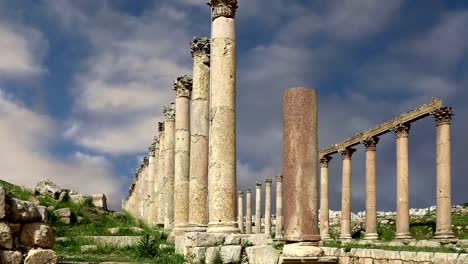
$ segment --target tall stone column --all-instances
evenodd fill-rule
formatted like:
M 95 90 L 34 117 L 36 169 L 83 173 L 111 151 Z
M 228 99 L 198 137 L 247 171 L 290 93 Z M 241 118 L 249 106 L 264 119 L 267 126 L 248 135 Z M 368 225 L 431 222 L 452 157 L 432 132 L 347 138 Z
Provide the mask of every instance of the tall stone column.
M 159 144 L 158 139 L 159 138 L 155 137 L 153 143 L 150 145 L 149 150 L 148 174 L 149 180 L 149 186 L 148 186 L 150 197 L 149 205 L 148 224 L 155 225 L 157 221 L 157 216 L 158 206 L 157 199 L 155 198 L 158 190 L 157 181 L 157 171 L 156 171 L 159 154 Z
M 343 159 L 342 176 L 342 198 L 341 221 L 341 228 L 340 239 L 345 240 L 352 239 L 351 234 L 351 175 L 352 173 L 351 158 L 353 154 L 356 150 L 352 148 L 346 148 L 340 151 Z
M 243 205 L 243 193 L 244 192 L 240 191 L 238 193 L 238 224 L 240 232 L 240 233 L 244 233 L 244 223 L 243 225 L 244 219 L 244 215 L 243 210 L 244 212 Z
M 269 237 L 271 233 L 271 195 L 272 183 L 272 179 L 266 179 L 265 194 L 265 229 L 264 231 Z
M 165 172 L 165 208 L 164 229 L 172 229 L 174 224 L 174 184 L 175 150 L 175 103 L 173 102 L 164 107 L 165 123 L 164 122 L 165 136 L 164 170 Z
M 409 173 L 408 150 L 408 139 L 410 124 L 399 124 L 394 129 L 396 136 L 396 149 L 397 183 L 397 203 L 396 232 L 395 239 L 411 239 L 411 235 L 409 227 L 410 220 L 409 209 Z
M 252 234 L 252 198 L 251 191 L 249 188 L 246 193 L 246 229 L 245 233 L 248 234 Z
M 365 219 L 366 223 L 366 231 L 364 239 L 369 240 L 374 240 L 378 239 L 377 226 L 376 194 L 376 146 L 379 140 L 379 137 L 370 137 L 362 142 L 366 148 L 366 215 Z
M 261 193 L 262 183 L 258 182 L 256 182 L 256 205 L 255 224 L 255 232 L 256 234 L 260 234 L 261 232 Z
M 276 217 L 275 236 L 275 240 L 283 240 L 283 216 L 282 209 L 283 197 L 282 188 L 283 174 L 282 176 L 281 174 L 276 176 Z
M 436 122 L 437 130 L 437 156 L 436 160 L 437 166 L 437 188 L 436 231 L 433 238 L 440 239 L 452 239 L 454 236 L 451 225 L 451 214 L 452 216 L 451 207 L 452 207 L 451 200 L 451 148 L 450 125 L 453 112 L 452 107 L 443 107 L 433 113 Z
M 320 240 L 320 236 L 318 228 L 318 191 L 317 180 L 318 140 L 318 128 L 317 97 L 315 89 L 297 88 L 291 88 L 285 92 L 283 100 L 283 155 L 284 177 L 284 206 L 285 210 L 284 215 L 284 240 L 289 243 L 294 242 L 311 242 L 307 244 L 317 244 Z M 284 254 L 288 257 L 290 248 L 286 244 Z
M 237 0 L 209 0 L 212 14 L 211 59 L 210 63 L 211 67 L 210 81 L 211 85 L 210 98 L 209 166 L 208 188 L 209 196 L 209 215 L 208 232 L 217 233 L 238 233 L 236 214 L 236 54 L 235 31 L 235 14 L 237 7 Z
M 331 238 L 329 234 L 329 192 L 328 167 L 330 160 L 333 158 L 327 154 L 320 159 L 321 169 L 321 184 L 320 215 L 320 222 L 321 240 L 330 240 Z
M 206 38 L 195 38 L 191 43 L 191 52 L 194 60 L 193 73 L 193 83 L 191 113 L 191 121 L 190 170 L 189 193 L 189 226 L 187 231 L 200 232 L 206 231 L 208 222 L 208 210 L 207 206 L 208 188 L 208 160 L 209 116 L 209 102 L 210 68 L 209 64 L 210 56 L 210 41 Z
M 148 222 L 149 204 L 150 197 L 149 194 L 150 194 L 149 189 L 149 172 L 148 168 L 149 164 L 149 159 L 148 157 L 144 157 L 143 163 L 142 174 L 143 193 L 142 202 L 142 219 L 146 222 Z
M 189 184 L 190 162 L 190 102 L 192 87 L 192 79 L 186 76 L 178 77 L 174 84 L 174 89 L 176 92 L 176 100 L 175 105 L 176 109 L 175 122 L 175 170 L 174 194 L 176 198 L 174 201 L 174 223 L 173 236 L 177 236 L 183 234 L 188 226 L 189 206 Z
M 165 174 L 164 166 L 165 160 L 165 145 L 164 126 L 164 122 L 158 122 L 159 140 L 160 144 L 159 151 L 159 157 L 157 167 L 157 182 L 158 190 L 157 195 L 158 207 L 157 222 L 157 226 L 164 227 L 164 221 L 166 209 L 165 206 L 165 193 L 166 195 Z

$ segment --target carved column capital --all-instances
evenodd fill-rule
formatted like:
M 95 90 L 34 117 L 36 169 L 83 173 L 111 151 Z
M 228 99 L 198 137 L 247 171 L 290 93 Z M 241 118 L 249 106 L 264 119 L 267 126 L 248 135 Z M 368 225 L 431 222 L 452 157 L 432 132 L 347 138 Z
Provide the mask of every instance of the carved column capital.
M 243 192 L 242 191 L 238 191 L 238 195 L 239 197 L 243 197 Z
M 409 136 L 410 124 L 408 123 L 403 123 L 399 124 L 392 129 L 395 133 L 396 134 L 396 138 L 406 138 Z
M 376 151 L 376 145 L 378 144 L 379 140 L 379 138 L 377 137 L 369 137 L 361 141 L 361 144 L 364 144 L 366 148 L 366 151 Z
M 176 103 L 172 102 L 171 103 L 165 106 L 164 107 L 163 113 L 164 113 L 166 120 L 167 121 L 174 121 L 175 119 L 175 104 Z
M 338 151 L 341 153 L 343 160 L 351 160 L 353 154 L 356 150 L 356 149 L 348 147 L 349 148 L 345 148 Z
M 251 189 L 247 189 L 246 193 L 248 194 L 251 193 Z
M 276 181 L 278 182 L 282 182 L 283 180 L 283 175 L 282 174 L 278 174 L 276 177 Z
M 236 10 L 238 7 L 238 1 L 236 0 L 209 0 L 208 5 L 211 6 L 212 14 L 212 20 L 214 20 L 219 17 L 235 18 Z
M 256 188 L 258 189 L 262 187 L 262 183 L 257 181 L 256 184 Z
M 431 113 L 434 117 L 436 122 L 436 126 L 438 126 L 444 124 L 450 124 L 452 116 L 453 116 L 453 111 L 452 107 L 443 107 L 441 108 L 440 108 Z
M 322 157 L 321 157 L 319 161 L 321 165 L 322 168 L 328 168 L 329 163 L 332 158 L 330 155 L 326 155 Z
M 149 156 L 154 157 L 155 157 L 156 149 L 156 142 L 154 142 L 149 146 L 148 151 L 149 149 Z
M 174 83 L 174 89 L 176 92 L 176 96 L 177 98 L 181 97 L 185 97 L 190 98 L 193 84 L 192 78 L 189 77 L 185 75 L 184 76 L 178 77 Z
M 271 185 L 272 183 L 272 179 L 269 178 L 265 180 L 266 185 Z
M 144 157 L 143 162 L 143 167 L 148 166 L 149 162 L 149 158 L 148 157 Z
M 160 133 L 164 132 L 165 127 L 164 126 L 164 122 L 158 122 L 158 132 Z
M 192 40 L 191 45 L 191 53 L 193 58 L 198 57 L 206 64 L 209 64 L 210 58 L 210 38 L 205 38 L 197 37 Z

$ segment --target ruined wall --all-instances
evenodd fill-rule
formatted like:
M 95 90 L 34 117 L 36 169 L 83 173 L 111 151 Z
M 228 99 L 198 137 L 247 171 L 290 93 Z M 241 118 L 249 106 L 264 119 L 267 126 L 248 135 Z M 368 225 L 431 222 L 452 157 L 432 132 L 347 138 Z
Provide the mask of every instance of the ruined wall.
M 52 264 L 57 263 L 58 258 L 56 253 L 51 249 L 55 241 L 52 229 L 44 222 L 47 218 L 47 209 L 43 206 L 35 206 L 32 202 L 19 200 L 7 196 L 3 187 L 0 186 L 0 263 L 19 264 L 24 263 L 28 264 L 45 263 Z

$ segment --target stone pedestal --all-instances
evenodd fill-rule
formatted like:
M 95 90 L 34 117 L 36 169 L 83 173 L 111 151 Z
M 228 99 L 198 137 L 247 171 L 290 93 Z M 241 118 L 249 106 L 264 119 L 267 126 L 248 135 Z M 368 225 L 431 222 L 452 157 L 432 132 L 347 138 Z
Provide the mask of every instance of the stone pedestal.
M 410 219 L 409 212 L 409 176 L 408 153 L 408 139 L 410 124 L 399 124 L 394 130 L 396 134 L 396 149 L 397 183 L 397 200 L 396 223 L 396 232 L 395 239 L 412 239 L 409 228 Z
M 341 227 L 340 240 L 348 240 L 352 239 L 351 234 L 351 177 L 352 171 L 351 158 L 353 154 L 356 150 L 352 148 L 346 148 L 340 151 L 343 159 L 342 176 L 342 198 L 341 221 Z
M 163 121 L 158 123 L 159 139 L 160 144 L 159 151 L 159 157 L 157 165 L 157 180 L 158 192 L 156 193 L 157 197 L 158 208 L 157 217 L 157 226 L 164 227 L 165 210 L 165 188 L 166 190 L 165 181 L 165 172 L 164 168 L 165 158 L 165 146 L 164 125 Z
M 436 230 L 434 238 L 439 239 L 453 239 L 454 237 L 451 224 L 451 214 L 452 216 L 451 207 L 451 143 L 450 132 L 450 124 L 453 112 L 451 107 L 443 107 L 433 113 L 436 121 L 437 129 L 437 204 Z
M 369 240 L 374 240 L 378 239 L 377 226 L 376 194 L 376 146 L 380 138 L 375 137 L 371 137 L 366 139 L 363 143 L 366 148 L 366 219 L 365 217 L 366 225 L 366 233 L 364 239 Z
M 165 204 L 164 227 L 166 229 L 172 229 L 174 222 L 174 169 L 175 165 L 174 161 L 175 155 L 175 126 L 174 122 L 175 118 L 175 103 L 171 103 L 164 107 L 164 114 L 166 118 L 164 125 L 165 131 L 165 151 L 164 156 L 165 188 Z
M 271 179 L 267 179 L 266 181 L 265 192 L 265 229 L 264 231 L 266 235 L 270 236 L 271 232 L 271 195 L 272 181 Z
M 209 88 L 210 68 L 209 64 L 210 56 L 210 41 L 206 38 L 195 38 L 191 44 L 191 50 L 194 61 L 193 72 L 193 86 L 192 95 L 191 118 L 190 173 L 189 192 L 189 223 L 188 232 L 195 232 L 206 231 L 208 222 L 208 210 L 207 206 L 208 188 L 208 160 L 209 116 Z
M 316 91 L 312 89 L 300 88 L 292 88 L 285 91 L 283 103 L 284 107 L 283 111 L 283 139 L 284 193 L 287 194 L 284 198 L 285 205 L 284 220 L 284 240 L 287 242 L 312 242 L 317 245 L 320 240 L 320 236 L 318 228 L 318 197 L 317 174 L 318 147 L 317 122 L 317 102 Z
M 210 60 L 211 70 L 210 112 L 209 155 L 209 175 L 208 179 L 209 215 L 208 232 L 215 233 L 239 233 L 236 216 L 236 66 L 235 15 L 237 0 L 209 0 L 212 12 L 211 61 Z
M 256 205 L 255 224 L 255 232 L 256 234 L 260 234 L 261 232 L 261 191 L 262 183 L 258 182 L 256 184 Z
M 281 174 L 276 176 L 276 217 L 275 236 L 275 240 L 279 240 L 277 241 L 283 240 L 283 219 L 282 206 L 283 200 L 282 196 L 283 196 L 282 190 L 283 174 L 282 176 Z
M 244 233 L 244 223 L 243 225 L 244 219 L 244 213 L 243 204 L 243 192 L 239 191 L 238 194 L 238 224 L 240 232 L 240 233 Z
M 329 161 L 333 158 L 327 155 L 320 159 L 321 169 L 321 183 L 320 216 L 320 230 L 322 240 L 330 240 L 331 238 L 329 234 L 329 198 L 328 169 Z
M 174 161 L 175 165 L 174 172 L 175 176 L 174 189 L 174 194 L 176 198 L 174 201 L 174 227 L 173 231 L 175 236 L 182 235 L 188 226 L 189 210 L 189 184 L 190 162 L 190 100 L 192 88 L 192 79 L 186 76 L 182 77 L 178 77 L 174 84 L 174 89 L 176 92 L 176 105 L 175 128 L 175 157 Z
M 246 193 L 246 228 L 245 233 L 247 234 L 251 234 L 252 232 L 252 196 L 251 191 L 249 188 Z

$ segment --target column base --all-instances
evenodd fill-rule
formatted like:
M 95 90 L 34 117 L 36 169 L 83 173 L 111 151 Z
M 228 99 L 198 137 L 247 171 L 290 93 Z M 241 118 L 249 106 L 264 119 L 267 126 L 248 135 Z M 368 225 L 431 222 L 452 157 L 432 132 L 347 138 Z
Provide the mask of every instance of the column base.
M 347 241 L 352 240 L 352 238 L 351 234 L 341 234 L 339 238 L 341 240 L 343 240 Z
M 237 222 L 233 222 L 229 223 L 230 222 L 216 222 L 214 223 L 209 223 L 208 225 L 207 232 L 210 233 L 226 233 L 235 234 L 240 233 L 240 228 L 239 230 Z
M 413 239 L 413 236 L 412 238 L 411 233 L 407 232 L 405 233 L 398 233 L 395 235 L 395 239 L 398 240 L 404 240 Z
M 377 240 L 378 238 L 378 233 L 366 233 L 363 239 L 366 240 Z
M 330 237 L 329 233 L 328 233 L 321 235 L 321 240 L 323 241 L 332 240 L 331 235 Z
M 451 239 L 455 238 L 454 233 L 451 231 L 438 231 L 434 233 L 434 235 L 433 239 L 439 239 L 443 240 L 447 239 Z
M 197 224 L 189 224 L 187 228 L 186 227 L 186 232 L 206 232 L 208 227 L 207 225 Z
M 276 242 L 284 241 L 284 240 L 283 236 L 278 236 L 274 238 L 273 241 L 278 241 Z

